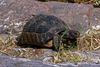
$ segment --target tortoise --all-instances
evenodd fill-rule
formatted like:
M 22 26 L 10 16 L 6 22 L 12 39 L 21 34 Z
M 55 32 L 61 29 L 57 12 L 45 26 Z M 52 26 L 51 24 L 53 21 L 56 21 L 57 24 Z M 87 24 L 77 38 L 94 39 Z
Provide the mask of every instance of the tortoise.
M 45 47 L 52 48 L 53 46 L 54 50 L 57 50 L 58 51 L 60 45 L 61 39 L 61 34 L 62 36 L 65 32 L 66 30 L 67 32 L 66 34 L 68 35 L 69 36 L 70 34 L 67 34 L 69 32 L 68 31 L 70 32 L 70 30 L 66 24 L 63 22 L 65 21 L 63 21 L 59 18 L 55 16 L 51 15 L 48 15 L 40 14 L 38 15 L 33 15 L 33 17 L 24 25 L 23 30 L 21 34 L 17 39 L 17 44 L 22 45 L 29 45 L 41 47 Z M 70 35 L 72 36 L 75 38 L 76 38 L 76 34 L 77 36 L 76 32 L 72 34 Z M 71 38 L 70 37 L 68 37 L 67 38 Z M 66 39 L 66 36 L 65 38 Z M 74 38 L 72 38 L 71 36 L 72 39 Z

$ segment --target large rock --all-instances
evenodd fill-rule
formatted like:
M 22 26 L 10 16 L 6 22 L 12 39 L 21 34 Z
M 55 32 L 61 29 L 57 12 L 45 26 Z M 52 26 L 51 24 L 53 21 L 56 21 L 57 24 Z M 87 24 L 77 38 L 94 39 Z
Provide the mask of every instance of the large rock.
M 76 65 L 71 63 L 55 64 L 45 63 L 41 61 L 35 60 L 31 60 L 23 58 L 17 58 L 5 56 L 0 56 L 0 67 L 100 67 L 100 64 L 96 64 L 86 63 L 80 63 Z
M 43 14 L 54 15 L 62 19 L 67 24 L 69 28 L 81 31 L 82 32 L 86 30 L 89 26 L 90 23 L 92 25 L 96 24 L 100 24 L 100 22 L 98 22 L 93 18 L 94 12 L 93 7 L 92 5 L 78 4 L 67 3 L 55 2 L 39 2 L 32 0 L 1 0 L 0 3 L 0 33 L 6 33 L 10 32 L 18 34 L 17 33 L 21 31 L 22 31 L 22 29 L 27 19 L 28 20 L 34 13 L 34 15 L 39 14 Z

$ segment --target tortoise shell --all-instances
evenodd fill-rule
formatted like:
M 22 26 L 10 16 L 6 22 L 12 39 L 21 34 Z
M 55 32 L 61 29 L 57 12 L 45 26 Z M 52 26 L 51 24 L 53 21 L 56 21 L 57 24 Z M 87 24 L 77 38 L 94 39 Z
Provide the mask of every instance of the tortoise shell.
M 65 31 L 66 27 L 65 29 L 65 23 L 60 19 L 52 15 L 45 15 L 42 14 L 38 15 L 34 15 L 25 25 L 21 34 L 18 39 L 18 43 L 21 44 L 29 44 L 34 45 L 45 46 L 43 44 L 47 43 L 48 41 L 52 40 L 55 34 L 59 34 L 60 32 Z

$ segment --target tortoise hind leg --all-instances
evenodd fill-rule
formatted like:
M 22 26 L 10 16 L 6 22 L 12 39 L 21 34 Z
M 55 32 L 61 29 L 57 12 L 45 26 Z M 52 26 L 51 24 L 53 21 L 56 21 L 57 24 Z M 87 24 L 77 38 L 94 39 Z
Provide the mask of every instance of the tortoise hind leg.
M 61 38 L 57 33 L 53 38 L 53 47 L 55 51 L 59 51 L 59 49 L 61 42 Z

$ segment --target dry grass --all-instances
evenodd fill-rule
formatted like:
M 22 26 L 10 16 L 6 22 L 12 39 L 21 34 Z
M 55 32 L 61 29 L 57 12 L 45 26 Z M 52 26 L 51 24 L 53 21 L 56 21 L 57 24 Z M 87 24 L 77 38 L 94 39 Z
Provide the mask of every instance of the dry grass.
M 52 59 L 51 58 L 50 62 L 55 63 L 70 62 L 73 63 L 81 62 L 82 61 L 82 57 L 74 53 L 73 53 L 70 51 L 63 50 L 63 51 L 58 52 L 53 54 Z
M 4 40 L 4 37 L 3 39 L 1 35 L 0 38 L 0 53 L 4 55 L 15 57 L 18 57 L 32 59 L 38 59 L 41 55 L 42 57 L 43 52 L 44 51 L 40 49 L 26 48 L 22 48 L 18 46 L 15 44 L 15 40 L 14 37 L 13 37 L 11 35 L 7 36 Z M 5 36 L 5 35 L 4 34 L 4 36 Z
M 86 31 L 88 32 L 86 32 L 81 36 L 78 38 L 78 49 L 82 51 L 87 51 L 96 50 L 100 49 L 100 31 L 99 26 L 95 27 L 94 26 L 90 29 Z M 98 27 L 98 28 L 97 29 L 97 27 Z
M 75 63 L 80 62 L 82 61 L 82 57 L 77 54 L 76 54 L 72 51 L 76 51 L 77 50 L 76 46 L 74 49 L 73 46 L 69 46 L 71 47 L 67 49 L 63 46 L 63 42 L 61 45 L 60 43 L 60 47 L 58 52 L 56 52 L 52 55 L 52 59 L 50 59 L 50 62 L 55 63 L 69 62 Z
M 1 37 L 0 38 L 0 51 L 3 51 L 1 52 L 6 51 L 7 51 L 7 49 L 17 48 L 15 47 L 17 47 L 12 36 L 7 36 L 5 39 Z M 4 34 L 4 36 L 5 36 L 5 35 Z

